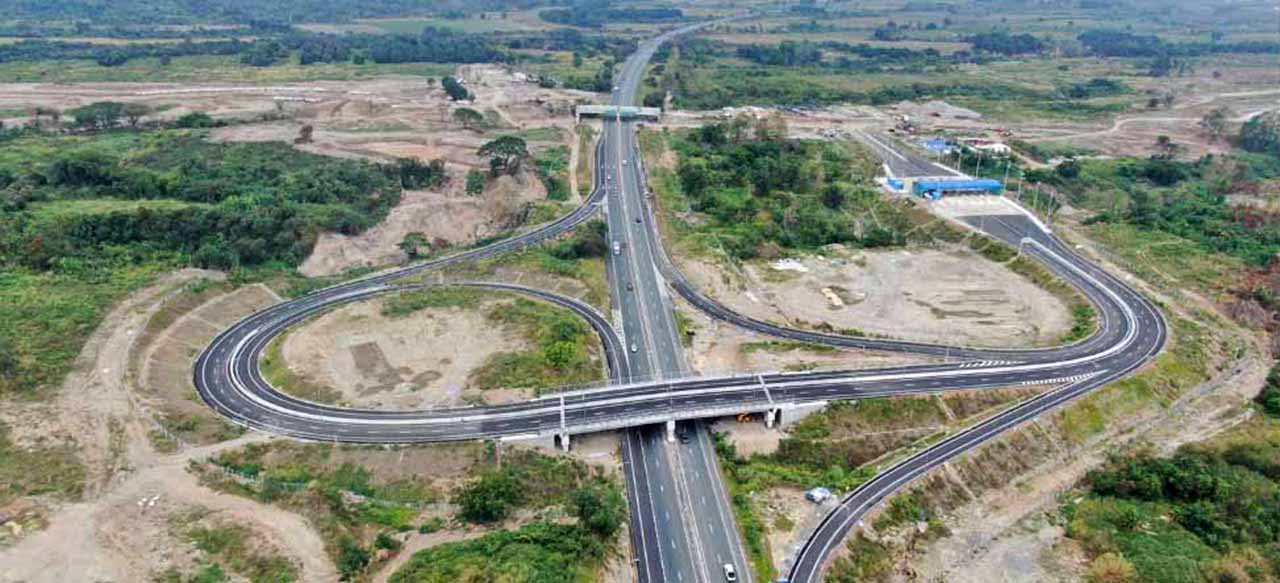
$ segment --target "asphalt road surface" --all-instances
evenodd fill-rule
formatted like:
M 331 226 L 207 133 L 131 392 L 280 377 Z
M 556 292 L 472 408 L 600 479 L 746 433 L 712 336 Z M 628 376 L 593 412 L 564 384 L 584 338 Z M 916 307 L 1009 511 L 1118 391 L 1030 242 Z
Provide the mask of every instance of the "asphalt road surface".
M 639 559 L 638 570 L 640 582 L 708 583 L 724 579 L 723 565 L 732 565 L 742 581 L 752 581 L 710 438 L 699 419 L 681 422 L 680 439 L 670 443 L 665 426 L 646 426 L 627 432 L 624 453 L 624 471 L 636 471 L 631 495 L 633 524 L 640 525 L 632 543 Z M 650 220 L 644 200 L 647 188 L 633 122 L 606 118 L 596 175 L 605 175 L 608 228 L 611 252 L 607 260 L 611 290 L 628 351 L 629 370 L 632 380 L 657 380 L 689 376 L 671 302 L 654 258 L 662 256 L 661 241 L 647 228 Z M 634 104 L 638 85 L 653 51 L 673 33 L 642 44 L 623 64 L 610 102 L 614 105 Z
M 1011 244 L 1081 290 L 1096 305 L 1100 331 L 1072 346 L 1032 350 L 984 350 L 823 335 L 778 327 L 741 316 L 698 294 L 666 260 L 646 210 L 630 123 L 609 122 L 597 156 L 606 177 L 581 208 L 552 223 L 489 246 L 343 284 L 273 306 L 244 319 L 216 337 L 197 359 L 194 378 L 199 395 L 215 410 L 240 425 L 305 439 L 367 443 L 402 443 L 548 435 L 640 426 L 626 435 L 624 450 L 640 577 L 645 581 L 697 580 L 720 573 L 717 561 L 734 562 L 741 577 L 749 574 L 735 551 L 736 530 L 718 509 L 723 495 L 701 430 L 683 447 L 665 447 L 659 422 L 670 418 L 695 420 L 713 416 L 837 400 L 1030 384 L 1063 385 L 924 451 L 885 472 L 845 498 L 798 554 L 790 574 L 794 581 L 820 581 L 822 565 L 866 511 L 922 473 L 1020 423 L 1137 368 L 1159 353 L 1168 331 L 1157 309 L 1123 282 L 1089 263 L 1029 219 L 1016 216 L 992 216 L 967 219 L 975 226 Z M 278 392 L 263 380 L 257 366 L 262 351 L 274 336 L 308 317 L 343 304 L 394 291 L 393 281 L 449 264 L 493 256 L 557 236 L 595 215 L 607 201 L 611 236 L 626 239 L 627 247 L 609 267 L 623 331 L 608 350 L 619 385 L 508 405 L 397 412 L 342 409 L 311 403 Z M 768 334 L 845 346 L 949 356 L 959 362 L 869 371 L 778 374 L 699 378 L 686 376 L 666 296 L 666 284 L 713 316 Z M 620 77 L 633 93 L 641 61 L 630 61 Z M 604 317 L 575 309 L 595 325 L 607 324 Z M 560 303 L 573 301 L 542 292 L 541 299 Z M 618 289 L 630 280 L 633 290 Z M 644 44 L 640 54 L 656 45 Z

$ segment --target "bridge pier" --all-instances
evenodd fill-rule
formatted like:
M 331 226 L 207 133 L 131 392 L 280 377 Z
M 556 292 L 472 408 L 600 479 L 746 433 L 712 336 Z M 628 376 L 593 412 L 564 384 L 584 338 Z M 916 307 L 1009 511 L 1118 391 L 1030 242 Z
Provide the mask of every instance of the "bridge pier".
M 764 416 L 766 428 L 771 429 L 775 426 L 775 420 L 781 416 L 781 410 L 777 408 L 767 410 Z
M 669 420 L 665 422 L 666 430 L 666 438 L 668 442 L 676 442 L 676 420 Z
M 558 442 L 559 447 L 563 452 L 568 453 L 571 447 L 571 439 L 570 434 L 566 433 L 556 434 L 555 438 Z
M 776 423 L 779 428 L 787 428 L 813 413 L 824 409 L 827 405 L 826 401 L 820 402 L 776 408 L 777 414 Z

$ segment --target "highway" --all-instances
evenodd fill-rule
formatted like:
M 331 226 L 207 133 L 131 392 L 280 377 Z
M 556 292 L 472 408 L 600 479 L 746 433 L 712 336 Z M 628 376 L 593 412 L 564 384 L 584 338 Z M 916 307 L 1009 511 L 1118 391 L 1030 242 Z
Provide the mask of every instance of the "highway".
M 1003 431 L 1141 366 L 1162 349 L 1168 330 L 1157 309 L 1125 283 L 1084 260 L 1027 217 L 1002 215 L 968 219 L 971 224 L 1009 243 L 1082 291 L 1097 308 L 1100 332 L 1071 346 L 1026 350 L 980 349 L 829 335 L 790 329 L 744 317 L 705 297 L 676 270 L 662 248 L 645 196 L 631 122 L 612 120 L 597 146 L 596 187 L 584 205 L 561 219 L 491 245 L 346 283 L 273 306 L 247 317 L 217 336 L 197 359 L 193 375 L 198 393 L 209 406 L 236 424 L 302 439 L 362 443 L 415 443 L 489 438 L 513 439 L 628 428 L 623 447 L 639 579 L 643 581 L 721 581 L 720 562 L 734 562 L 741 579 L 749 577 L 704 431 L 694 429 L 688 444 L 666 445 L 660 424 L 673 418 L 699 424 L 701 419 L 749 411 L 768 411 L 841 400 L 1030 384 L 1063 385 L 911 457 L 847 496 L 796 556 L 790 576 L 795 581 L 820 581 L 822 566 L 868 509 L 932 467 L 983 443 Z M 610 237 L 626 244 L 608 263 L 616 313 L 610 318 L 570 299 L 517 286 L 471 282 L 535 296 L 572 309 L 590 321 L 604 341 L 615 385 L 493 407 L 464 407 L 398 412 L 345 409 L 312 403 L 280 393 L 262 378 L 257 364 L 266 345 L 288 327 L 340 305 L 403 289 L 395 281 L 454 263 L 494 256 L 561 235 L 599 212 L 606 205 Z M 956 362 L 876 370 L 700 377 L 688 376 L 669 304 L 668 287 L 713 316 L 766 334 L 838 345 L 951 357 Z M 624 67 L 616 100 L 630 99 L 655 41 L 646 42 Z M 620 338 L 609 325 L 609 320 L 622 324 Z
M 731 563 L 742 581 L 752 581 L 709 434 L 698 419 L 682 422 L 679 432 L 682 438 L 670 443 L 665 426 L 641 427 L 627 432 L 623 469 L 640 468 L 635 480 L 646 479 L 632 496 L 633 524 L 642 525 L 632 547 L 647 554 L 641 561 L 640 581 L 708 582 L 724 580 L 723 566 Z M 602 158 L 597 161 L 597 174 L 605 174 L 609 244 L 618 248 L 606 258 L 614 305 L 619 307 L 618 321 L 629 350 L 631 380 L 656 380 L 687 377 L 689 370 L 677 328 L 673 308 L 654 258 L 662 256 L 661 241 L 649 228 L 651 218 L 644 203 L 645 179 L 633 122 L 620 119 L 604 119 Z M 611 100 L 613 106 L 634 104 L 640 80 L 654 51 L 664 40 L 697 27 L 687 27 L 644 43 L 622 65 Z

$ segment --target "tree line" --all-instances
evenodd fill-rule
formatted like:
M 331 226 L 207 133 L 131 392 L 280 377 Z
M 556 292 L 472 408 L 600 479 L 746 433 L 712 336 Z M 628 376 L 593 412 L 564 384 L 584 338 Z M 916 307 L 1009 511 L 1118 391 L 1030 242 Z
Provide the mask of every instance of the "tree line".
M 677 8 L 654 7 L 650 8 L 610 8 L 610 0 L 580 0 L 570 7 L 544 10 L 539 12 L 539 18 L 547 22 L 589 28 L 603 28 L 606 24 L 627 22 L 648 23 L 677 21 L 684 18 L 683 11 Z

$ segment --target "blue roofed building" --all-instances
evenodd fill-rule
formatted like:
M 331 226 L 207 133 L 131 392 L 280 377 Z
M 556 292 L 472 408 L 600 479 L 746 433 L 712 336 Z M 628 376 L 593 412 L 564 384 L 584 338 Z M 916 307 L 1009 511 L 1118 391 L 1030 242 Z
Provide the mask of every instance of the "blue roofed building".
M 990 194 L 999 195 L 1003 193 L 1003 183 L 998 180 L 981 178 L 983 179 L 937 180 L 920 180 L 913 183 L 912 192 L 916 195 L 931 200 L 938 200 L 947 195 L 984 194 Z

